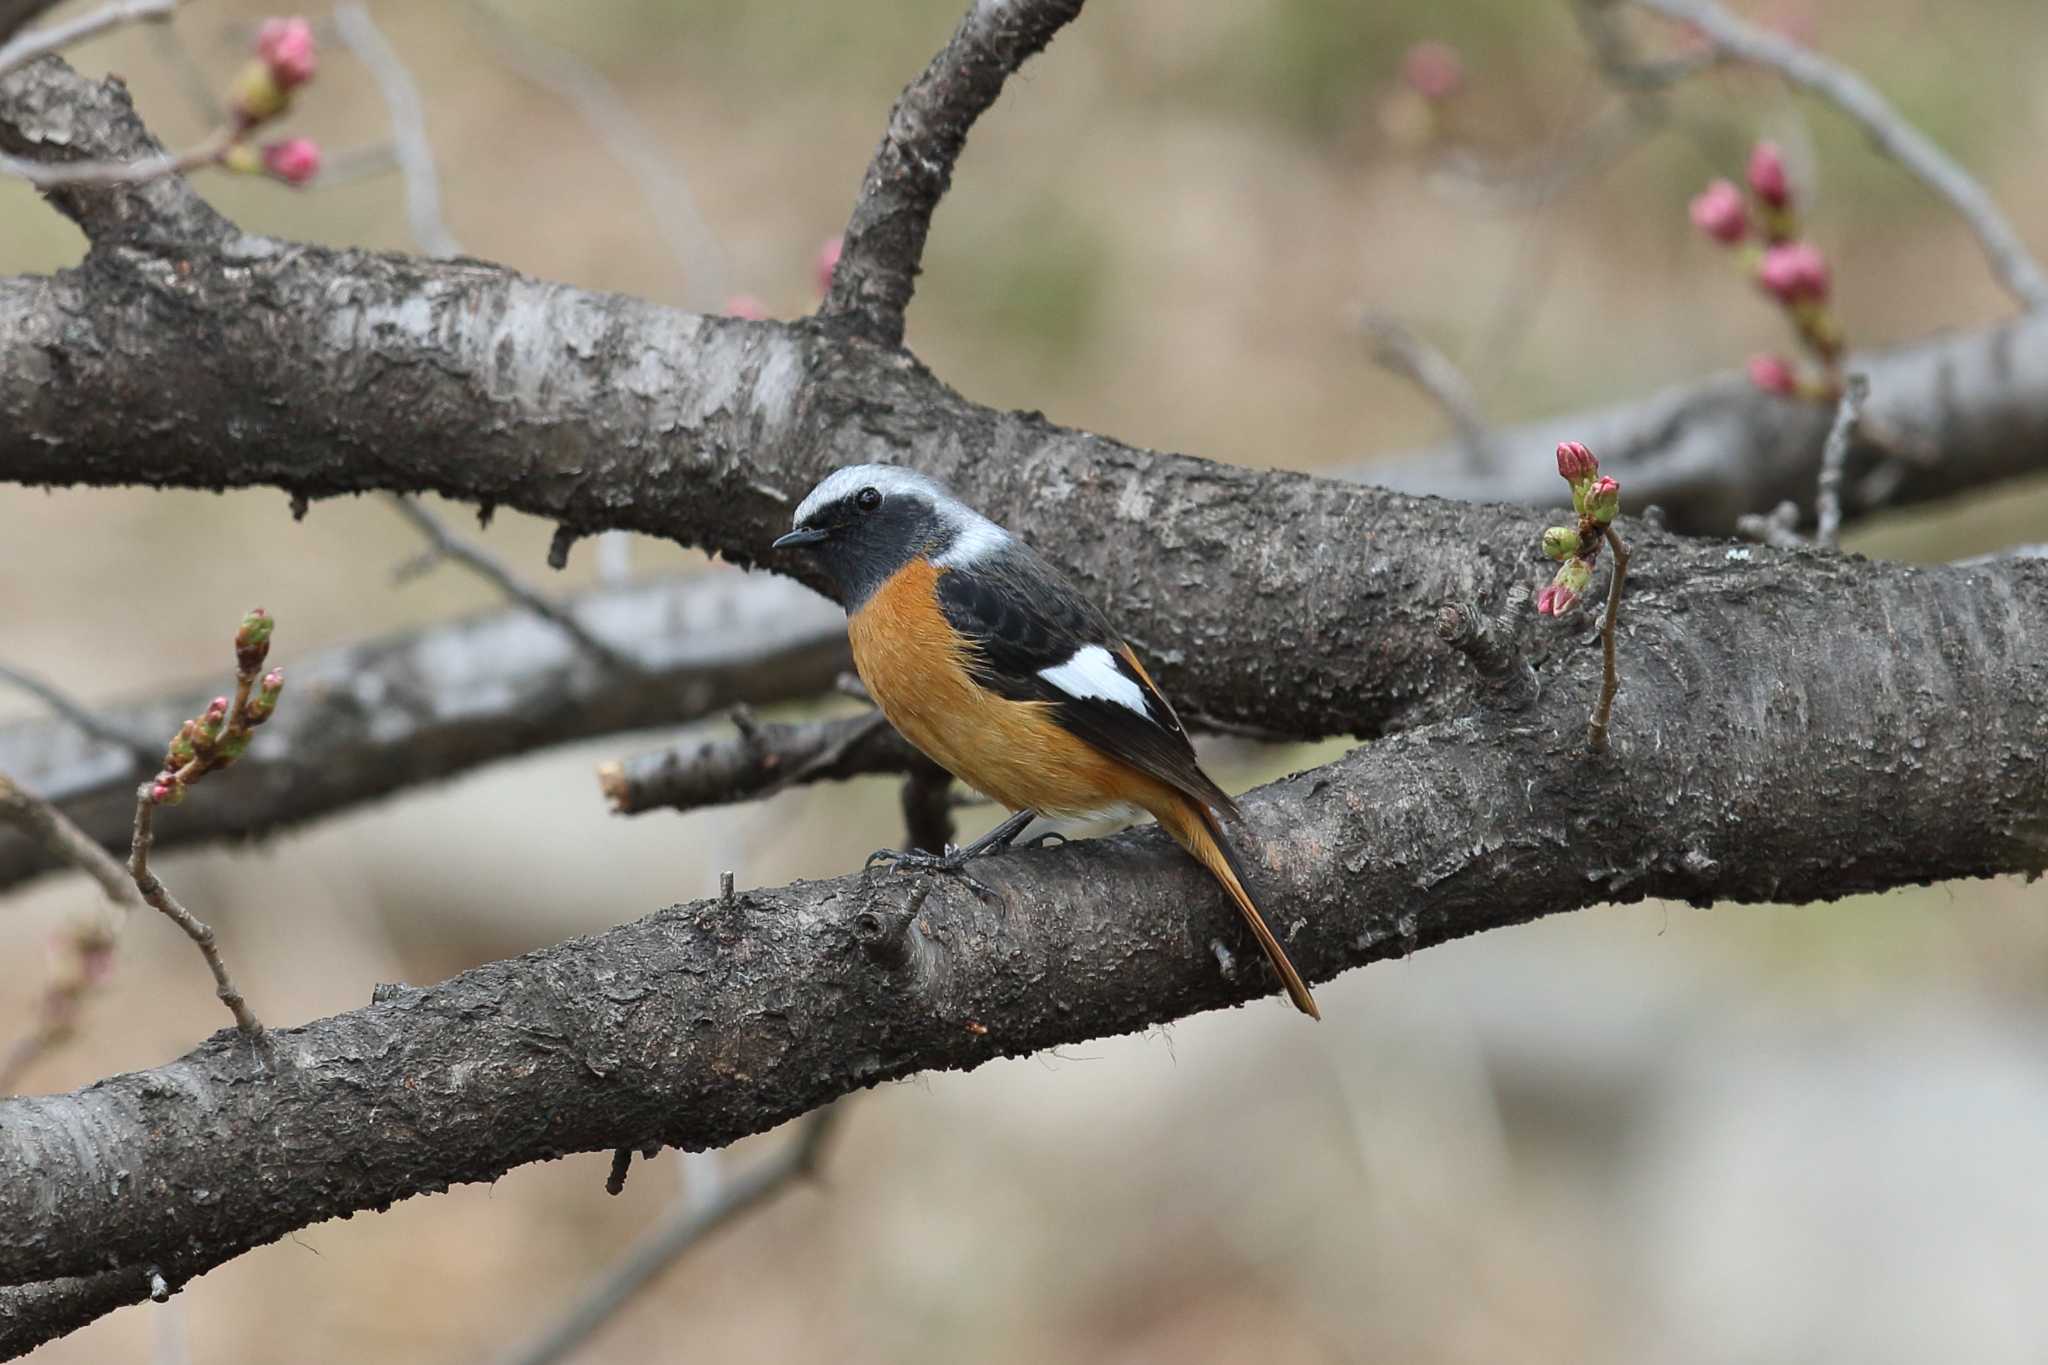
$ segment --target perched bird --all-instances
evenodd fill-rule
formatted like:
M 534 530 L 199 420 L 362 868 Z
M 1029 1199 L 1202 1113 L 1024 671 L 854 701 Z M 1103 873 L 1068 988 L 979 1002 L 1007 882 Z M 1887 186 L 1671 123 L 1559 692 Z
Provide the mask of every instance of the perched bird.
M 1319 1019 L 1317 1005 L 1246 888 L 1244 874 L 1218 817 L 1238 818 L 1236 804 L 1201 770 L 1187 733 L 1132 651 L 1093 603 L 1030 547 L 959 501 L 938 482 L 902 467 L 869 464 L 836 469 L 810 492 L 773 548 L 807 552 L 848 614 L 853 657 L 870 695 L 903 737 L 959 779 L 1016 812 L 983 838 L 942 858 L 886 850 L 875 855 L 901 864 L 958 871 L 966 859 L 1010 845 L 1037 814 L 1069 816 L 1138 808 L 1150 813 L 1229 893 L 1301 1011 Z

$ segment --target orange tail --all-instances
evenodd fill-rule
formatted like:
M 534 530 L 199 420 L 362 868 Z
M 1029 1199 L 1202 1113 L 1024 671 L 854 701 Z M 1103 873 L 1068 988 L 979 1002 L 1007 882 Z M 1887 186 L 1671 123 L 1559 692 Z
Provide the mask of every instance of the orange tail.
M 1204 865 L 1231 896 L 1283 982 L 1293 1004 L 1310 1018 L 1320 1019 L 1320 1011 L 1308 989 L 1245 887 L 1241 867 L 1214 814 L 1202 803 L 1176 792 L 1174 801 L 1153 812 L 1160 824 L 1198 861 Z

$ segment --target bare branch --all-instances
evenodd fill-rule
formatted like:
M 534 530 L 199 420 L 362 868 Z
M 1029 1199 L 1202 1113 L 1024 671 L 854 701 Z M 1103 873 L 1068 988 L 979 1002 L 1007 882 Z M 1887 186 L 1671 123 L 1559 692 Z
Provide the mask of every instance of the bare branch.
M 2048 308 L 2048 281 L 1994 201 L 1959 164 L 1901 114 L 1859 74 L 1782 35 L 1739 18 L 1712 0 L 1633 0 L 1637 4 L 1671 20 L 1692 25 L 1725 56 L 1772 69 L 1793 84 L 1823 98 L 1860 125 L 1876 145 L 1949 203 L 1975 234 L 1993 272 L 2008 292 L 2030 312 Z
M 126 750 L 133 760 L 134 767 L 138 774 L 151 770 L 161 757 L 160 747 L 116 728 L 53 686 L 29 674 L 7 666 L 0 666 L 0 681 L 35 696 L 82 734 L 110 747 Z
M 508 599 L 566 634 L 577 646 L 616 672 L 631 672 L 637 665 L 590 632 L 570 613 L 521 582 L 494 557 L 480 547 L 460 539 L 414 498 L 394 494 L 388 495 L 390 503 L 431 542 L 431 556 L 455 560 L 495 587 Z
M 420 250 L 433 258 L 460 255 L 462 247 L 444 222 L 439 179 L 419 91 L 411 73 L 375 23 L 361 0 L 345 0 L 335 6 L 333 21 L 338 35 L 372 75 L 388 112 L 396 161 L 402 174 L 411 233 Z
M 252 1042 L 267 1047 L 266 1031 L 232 980 L 219 950 L 213 928 L 191 915 L 149 867 L 148 859 L 153 840 L 153 817 L 155 809 L 146 783 L 137 796 L 129 870 L 136 890 L 147 904 L 166 916 L 197 946 L 215 981 L 217 997 L 228 1007 L 241 1034 Z
M 1058 30 L 1078 16 L 1083 0 L 974 0 L 949 42 L 898 99 L 867 172 L 844 237 L 842 253 L 819 317 L 843 323 L 882 346 L 899 346 L 933 214 L 950 185 L 953 168 L 974 122 L 996 101 L 1008 77 L 1049 43 Z
M 182 174 L 216 163 L 232 142 L 232 134 L 220 129 L 201 142 L 178 153 L 167 153 L 131 161 L 88 161 L 46 165 L 18 157 L 0 156 L 0 173 L 22 179 L 42 189 L 81 186 L 139 185 Z
M 64 23 L 52 25 L 14 38 L 0 47 L 0 76 L 5 76 L 43 56 L 58 52 L 119 26 L 140 21 L 168 21 L 182 0 L 113 0 Z
M 828 694 L 849 663 L 844 620 L 839 610 L 789 581 L 724 574 L 649 582 L 568 600 L 561 606 L 596 636 L 628 642 L 636 671 L 621 675 L 601 665 L 551 625 L 518 608 L 338 648 L 294 662 L 295 701 L 267 723 L 251 750 L 157 833 L 164 845 L 250 837 L 550 744 L 700 719 L 745 700 L 764 705 Z M 130 751 L 82 738 L 64 724 L 30 720 L 0 727 L 0 767 L 50 797 L 99 844 L 126 852 L 130 843 L 135 772 Z M 124 733 L 168 735 L 205 707 L 215 687 L 208 686 L 106 711 L 105 721 Z M 0 833 L 0 888 L 61 865 L 33 842 Z
M 796 1122 L 796 1131 L 773 1157 L 724 1182 L 710 1201 L 682 1203 L 640 1238 L 619 1264 L 593 1285 L 560 1319 L 503 1359 L 506 1365 L 548 1365 L 566 1358 L 615 1315 L 633 1297 L 692 1248 L 729 1223 L 814 1174 L 841 1106 L 831 1105 L 812 1112 Z
M 1838 544 L 1843 517 L 1841 487 L 1848 451 L 1857 438 L 1862 410 L 1869 391 L 1869 382 L 1864 374 L 1847 375 L 1843 393 L 1823 449 L 1820 474 L 1818 481 L 1816 542 L 1831 549 Z
M 1252 952 L 1229 900 L 1161 831 L 1147 829 L 1047 850 L 994 855 L 975 867 L 991 903 L 948 880 L 857 876 L 700 901 L 418 990 L 386 991 L 369 1007 L 275 1035 L 293 1062 L 291 1085 L 265 1083 L 247 1049 L 217 1037 L 169 1067 L 110 1079 L 73 1095 L 0 1101 L 0 1283 L 21 1284 L 153 1264 L 169 1287 L 296 1227 L 562 1153 L 651 1143 L 702 1149 L 767 1129 L 862 1085 L 1148 1026 L 1271 990 L 1254 972 L 1221 977 L 1211 941 Z M 1484 711 L 1377 743 L 1244 796 L 1247 871 L 1291 918 L 1278 928 L 1310 980 L 1468 934 L 1586 905 L 1651 897 L 1784 904 L 1937 879 L 2036 870 L 2048 862 L 2048 769 L 2030 759 L 2048 742 L 2048 564 L 2017 560 L 1986 569 L 1906 567 L 1695 544 L 1648 531 L 1630 614 L 1631 722 L 1611 739 L 1620 762 L 1587 765 L 1579 737 L 1601 666 L 1581 652 L 1548 660 L 1542 698 L 1523 712 Z M 1751 683 L 1761 676 L 1800 705 L 1765 705 Z M 1973 717 L 1970 744 L 1946 743 L 1955 713 Z M 158 1197 L 203 1187 L 210 1199 Z
M 660 808 L 688 811 L 731 802 L 765 798 L 795 785 L 873 775 L 908 775 L 934 766 L 892 728 L 878 710 L 859 715 L 790 724 L 749 722 L 732 733 L 604 765 L 599 772 L 600 784 L 615 813 L 629 816 Z
M 1483 475 L 1498 462 L 1476 394 L 1457 366 L 1439 349 L 1393 318 L 1368 312 L 1359 322 L 1377 364 L 1420 388 L 1451 421 L 1470 472 Z

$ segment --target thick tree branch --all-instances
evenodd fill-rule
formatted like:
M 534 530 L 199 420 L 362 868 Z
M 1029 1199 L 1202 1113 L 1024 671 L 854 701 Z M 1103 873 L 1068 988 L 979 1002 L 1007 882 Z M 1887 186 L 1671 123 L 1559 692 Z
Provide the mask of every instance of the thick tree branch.
M 724 1144 L 878 1081 L 1143 1027 L 1269 991 L 1261 976 L 1221 977 L 1208 944 L 1242 936 L 1232 909 L 1205 874 L 1154 829 L 990 860 L 975 869 L 992 902 L 952 882 L 877 873 L 687 905 L 421 990 L 386 991 L 368 1008 L 274 1035 L 283 1074 L 267 1078 L 246 1050 L 219 1036 L 180 1061 L 63 1096 L 0 1102 L 0 1282 L 20 1285 L 125 1266 L 158 1268 L 170 1286 L 293 1228 L 569 1151 Z M 1523 712 L 1486 711 L 1384 740 L 1247 796 L 1248 863 L 1295 961 L 1313 981 L 1409 949 L 1585 905 L 1658 896 L 1692 901 L 1797 902 L 1948 878 L 2040 870 L 2048 848 L 2048 565 L 2024 560 L 1985 569 L 1887 567 L 1826 555 L 1737 549 L 1689 563 L 1700 547 L 1646 532 L 1624 619 L 1632 701 L 1608 762 L 1586 765 L 1582 722 L 1600 679 L 1597 647 L 1551 661 L 1540 701 Z
M 844 237 L 842 253 L 819 317 L 844 324 L 872 341 L 891 348 L 900 344 L 933 213 L 950 185 L 953 168 L 974 122 L 996 101 L 1007 79 L 1080 13 L 1082 0 L 974 0 L 949 42 L 898 99 L 868 170 Z
M 589 594 L 561 605 L 593 635 L 623 643 L 634 670 L 621 675 L 585 653 L 554 626 L 521 610 L 507 610 L 292 660 L 292 704 L 281 708 L 236 766 L 209 779 L 205 798 L 179 806 L 159 821 L 159 846 L 257 835 L 541 747 L 596 735 L 688 722 L 742 702 L 765 704 L 826 694 L 849 662 L 843 620 L 838 610 L 786 580 L 721 574 Z M 0 726 L 0 767 L 48 797 L 108 849 L 128 849 L 137 774 L 129 750 L 84 735 L 61 722 L 37 721 Z M 172 734 L 183 718 L 203 710 L 217 683 L 106 712 L 102 719 L 123 734 Z M 0 831 L 0 888 L 60 865 L 29 840 Z

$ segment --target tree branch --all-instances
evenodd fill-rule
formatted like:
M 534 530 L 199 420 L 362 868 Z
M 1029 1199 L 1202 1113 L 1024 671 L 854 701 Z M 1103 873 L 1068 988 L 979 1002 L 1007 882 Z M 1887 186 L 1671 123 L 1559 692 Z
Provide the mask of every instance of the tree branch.
M 937 767 L 903 739 L 877 710 L 859 715 L 788 724 L 745 721 L 736 725 L 734 732 L 603 765 L 598 774 L 603 792 L 617 814 L 632 815 L 663 808 L 685 811 L 765 797 L 799 784 L 881 774 L 908 775 Z
M 1860 125 L 1875 145 L 1948 202 L 1975 235 L 1996 278 L 2025 309 L 2038 312 L 2048 307 L 2048 279 L 1990 196 L 1959 164 L 1894 108 L 1873 86 L 1857 73 L 1782 35 L 1742 19 L 1710 0 L 1632 0 L 1637 4 L 1671 20 L 1692 25 L 1722 54 L 1776 71 L 1792 84 L 1823 98 Z
M 842 253 L 819 318 L 843 325 L 883 347 L 899 346 L 933 214 L 949 187 L 953 168 L 974 122 L 996 101 L 1007 79 L 1079 14 L 1083 0 L 974 0 L 949 42 L 899 97 L 867 172 L 843 240 Z
M 181 805 L 160 821 L 159 846 L 254 836 L 550 744 L 698 719 L 741 702 L 769 704 L 827 694 L 849 663 L 843 618 L 837 609 L 787 581 L 720 574 L 593 593 L 560 605 L 592 634 L 626 643 L 635 670 L 619 674 L 584 653 L 553 626 L 520 610 L 505 610 L 293 660 L 293 700 L 265 725 L 247 755 L 209 781 L 205 798 Z M 130 753 L 48 720 L 0 726 L 0 767 L 43 793 L 108 849 L 128 849 L 137 776 Z M 217 683 L 106 711 L 102 719 L 122 734 L 172 734 L 184 718 L 203 710 Z M 60 865 L 32 842 L 0 831 L 0 888 Z
M 19 1285 L 122 1267 L 156 1267 L 172 1289 L 231 1256 L 309 1223 L 568 1152 L 660 1144 L 719 1146 L 882 1080 L 1132 1030 L 1268 992 L 1268 980 L 1221 977 L 1208 944 L 1243 937 L 1233 909 L 1205 873 L 1154 829 L 1111 838 L 990 858 L 975 869 L 992 902 L 953 882 L 876 873 L 690 904 L 300 1028 L 273 1030 L 285 1076 L 266 1079 L 246 1050 L 218 1036 L 178 1062 L 69 1095 L 0 1102 L 0 1282 Z M 1693 902 L 1797 902 L 1948 878 L 2041 870 L 2048 849 L 2048 564 L 2022 560 L 1984 569 L 1888 567 L 1826 555 L 1701 547 L 1646 531 L 1625 620 L 1632 702 L 1609 763 L 1584 763 L 1583 719 L 1601 680 L 1597 649 L 1552 660 L 1539 701 L 1527 710 L 1482 712 L 1376 743 L 1246 796 L 1246 860 L 1293 958 L 1311 980 L 1451 938 L 1596 903 L 1666 896 Z

